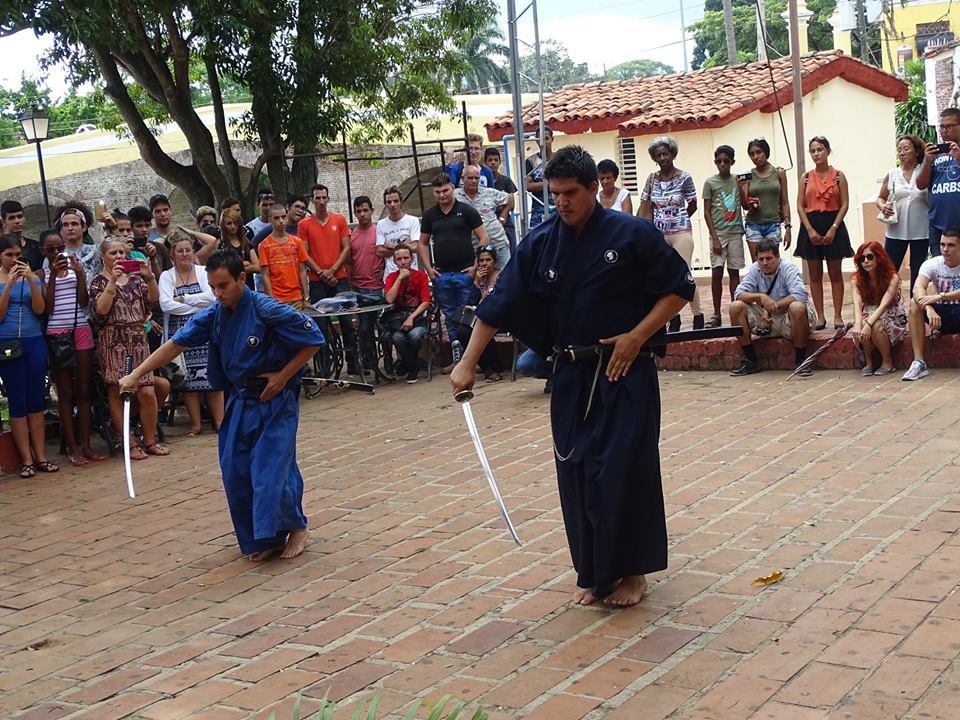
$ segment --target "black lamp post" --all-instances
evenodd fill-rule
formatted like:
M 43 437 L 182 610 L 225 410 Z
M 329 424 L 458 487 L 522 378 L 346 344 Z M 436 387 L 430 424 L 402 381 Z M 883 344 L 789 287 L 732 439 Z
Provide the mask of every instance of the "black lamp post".
M 41 185 L 43 194 L 47 225 L 51 226 L 51 217 L 41 149 L 41 143 L 48 138 L 49 118 L 46 114 L 35 108 L 22 114 L 19 118 L 27 142 L 36 144 Z

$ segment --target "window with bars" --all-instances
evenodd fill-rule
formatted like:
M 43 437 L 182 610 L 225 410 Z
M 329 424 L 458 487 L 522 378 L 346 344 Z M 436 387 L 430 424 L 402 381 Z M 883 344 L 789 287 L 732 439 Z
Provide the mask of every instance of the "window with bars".
M 624 187 L 634 195 L 638 195 L 639 191 L 637 169 L 637 160 L 635 139 L 631 137 L 627 138 L 618 138 L 618 164 L 620 171 L 620 181 Z

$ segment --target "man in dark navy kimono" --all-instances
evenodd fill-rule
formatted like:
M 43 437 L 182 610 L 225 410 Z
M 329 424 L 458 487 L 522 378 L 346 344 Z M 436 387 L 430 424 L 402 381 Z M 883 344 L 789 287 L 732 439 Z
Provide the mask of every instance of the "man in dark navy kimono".
M 574 602 L 585 606 L 599 599 L 612 606 L 636 605 L 646 589 L 645 575 L 667 567 L 667 536 L 659 460 L 660 399 L 657 372 L 652 353 L 642 347 L 693 296 L 694 282 L 684 261 L 649 221 L 603 209 L 596 199 L 598 176 L 593 157 L 576 145 L 557 151 L 543 170 L 556 205 L 556 214 L 530 232 L 498 279 L 497 290 L 476 308 L 477 323 L 461 361 L 450 377 L 455 392 L 472 387 L 478 356 L 499 327 L 510 330 L 540 355 L 556 357 L 551 400 L 551 419 L 561 504 L 572 558 L 578 576 Z M 581 359 L 571 359 L 565 348 L 595 345 L 596 351 Z
M 246 278 L 241 257 L 230 249 L 213 252 L 206 265 L 209 284 L 219 302 L 195 314 L 183 328 L 120 382 L 121 388 L 135 389 L 141 376 L 173 360 L 186 348 L 209 343 L 208 376 L 213 387 L 227 392 L 224 418 L 219 431 L 219 458 L 226 497 L 240 549 L 252 561 L 263 561 L 278 553 L 285 559 L 301 555 L 308 539 L 307 520 L 302 509 L 303 481 L 295 459 L 300 383 L 303 367 L 324 342 L 323 336 L 313 320 L 269 296 L 251 291 L 245 284 Z

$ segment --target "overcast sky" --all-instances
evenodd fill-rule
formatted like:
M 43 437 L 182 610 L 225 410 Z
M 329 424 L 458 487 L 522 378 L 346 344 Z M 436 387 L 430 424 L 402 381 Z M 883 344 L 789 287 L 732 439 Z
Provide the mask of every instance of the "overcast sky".
M 587 62 L 592 72 L 601 73 L 603 69 L 631 59 L 652 59 L 666 63 L 678 70 L 683 70 L 683 53 L 681 39 L 680 0 L 596 0 L 592 3 L 581 0 L 541 0 L 538 7 L 541 40 L 552 39 L 565 44 L 575 62 Z M 50 39 L 38 40 L 28 30 L 9 37 L 0 38 L 0 54 L 4 59 L 0 72 L 0 86 L 18 89 L 22 72 L 33 78 L 45 77 L 55 99 L 63 96 L 67 87 L 63 71 L 58 68 L 41 74 L 38 60 L 50 50 Z M 684 19 L 687 25 L 703 17 L 703 0 L 688 0 L 684 7 Z M 532 13 L 528 11 L 521 19 L 519 26 L 521 41 L 533 43 Z M 506 36 L 506 0 L 497 0 L 501 7 L 500 21 Z M 526 7 L 526 0 L 517 0 L 518 13 Z M 687 41 L 688 58 L 692 53 L 693 42 Z

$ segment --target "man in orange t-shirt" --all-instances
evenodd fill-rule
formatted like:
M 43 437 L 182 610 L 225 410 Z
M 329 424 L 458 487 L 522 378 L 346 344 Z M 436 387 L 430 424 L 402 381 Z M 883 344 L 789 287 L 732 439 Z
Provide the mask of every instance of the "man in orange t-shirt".
M 321 184 L 314 184 L 311 190 L 315 212 L 298 223 L 297 234 L 303 241 L 311 258 L 321 269 L 309 272 L 309 300 L 311 304 L 339 293 L 351 290 L 348 267 L 351 256 L 351 232 L 346 218 L 340 214 L 328 212 L 329 189 Z M 343 345 L 347 350 L 347 374 L 358 374 L 359 370 L 355 348 L 356 340 L 351 318 L 340 317 L 340 323 Z M 329 342 L 329 328 L 327 322 L 319 322 L 320 327 Z
M 350 228 L 345 217 L 339 214 L 328 212 L 329 192 L 326 186 L 317 183 L 312 189 L 314 208 L 313 214 L 298 222 L 297 234 L 305 244 L 308 253 L 322 271 L 309 273 L 309 290 L 311 303 L 350 289 L 347 268 L 351 256 L 350 241 Z
M 266 294 L 299 310 L 306 309 L 306 300 L 309 295 L 306 271 L 307 266 L 316 271 L 321 269 L 308 255 L 300 239 L 286 232 L 286 211 L 282 206 L 276 205 L 271 210 L 270 215 L 273 231 L 258 245 L 258 252 Z

